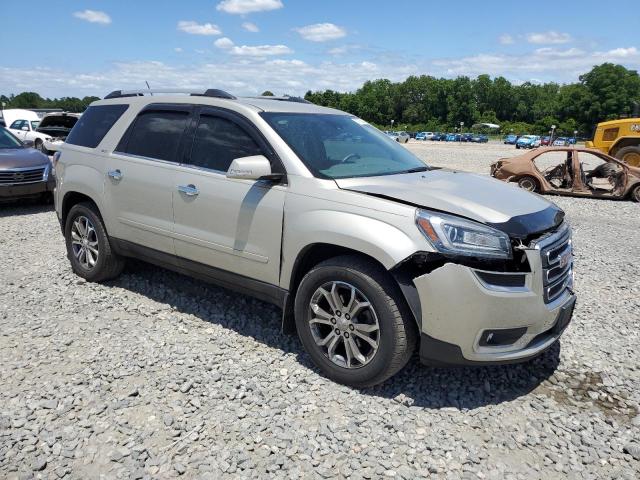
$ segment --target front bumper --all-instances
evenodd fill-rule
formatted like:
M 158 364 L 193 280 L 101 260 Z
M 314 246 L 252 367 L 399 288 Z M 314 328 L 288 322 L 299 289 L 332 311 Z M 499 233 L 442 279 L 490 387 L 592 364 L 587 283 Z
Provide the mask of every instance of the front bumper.
M 514 363 L 527 360 L 541 354 L 558 340 L 571 320 L 576 299 L 572 291 L 573 277 L 570 236 L 565 232 L 562 244 L 552 244 L 557 238 L 532 247 L 525 251 L 530 268 L 529 272 L 508 273 L 488 272 L 453 263 L 448 263 L 430 273 L 418 277 L 413 280 L 420 300 L 421 320 L 421 338 L 420 355 L 422 362 L 430 364 L 457 364 L 466 365 L 481 364 Z M 563 248 L 561 263 L 554 267 L 546 264 L 545 256 L 551 249 Z M 543 279 L 559 268 L 562 274 L 552 284 Z
M 53 192 L 55 185 L 55 181 L 51 177 L 46 181 L 37 182 L 25 184 L 0 185 L 0 201 L 11 201 L 15 199 L 33 197 L 40 195 L 47 192 Z

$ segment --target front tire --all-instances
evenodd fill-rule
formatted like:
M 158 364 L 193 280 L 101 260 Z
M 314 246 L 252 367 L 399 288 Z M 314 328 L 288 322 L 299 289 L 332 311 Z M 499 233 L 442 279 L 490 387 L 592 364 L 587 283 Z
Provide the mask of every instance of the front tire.
M 372 262 L 357 256 L 341 256 L 320 263 L 304 276 L 298 288 L 295 300 L 295 318 L 298 334 L 305 348 L 314 362 L 326 376 L 337 382 L 358 388 L 368 387 L 384 382 L 404 367 L 415 349 L 417 335 L 415 323 L 394 281 L 384 269 Z
M 630 194 L 630 198 L 634 201 L 636 202 L 640 202 L 640 185 L 636 185 L 632 190 Z
M 111 245 L 103 223 L 96 206 L 88 201 L 73 206 L 67 215 L 65 226 L 65 237 L 68 257 L 74 273 L 90 282 L 99 282 L 115 278 L 121 273 L 124 267 L 124 260 L 112 251 Z
M 537 192 L 540 190 L 538 182 L 534 177 L 529 176 L 525 176 L 518 179 L 518 186 L 521 188 L 530 192 Z
M 44 147 L 44 142 L 40 139 L 36 139 L 34 143 L 34 148 L 44 153 L 46 152 L 46 149 Z

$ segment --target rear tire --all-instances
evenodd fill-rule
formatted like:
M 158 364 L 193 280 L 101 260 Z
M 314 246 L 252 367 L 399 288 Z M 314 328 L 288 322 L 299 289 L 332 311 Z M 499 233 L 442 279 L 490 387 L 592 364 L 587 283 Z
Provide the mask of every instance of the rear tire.
M 617 152 L 615 156 L 620 160 L 629 165 L 635 167 L 640 167 L 640 146 L 629 146 L 621 149 Z
M 634 201 L 636 202 L 640 202 L 640 185 L 636 185 L 632 190 L 630 194 L 630 198 Z
M 517 182 L 519 187 L 530 192 L 539 192 L 540 188 L 538 182 L 534 177 L 528 176 L 522 176 Z
M 112 251 L 111 245 L 102 220 L 94 203 L 83 202 L 73 206 L 67 215 L 65 226 L 65 237 L 68 257 L 74 273 L 90 282 L 99 282 L 116 278 L 122 271 L 125 264 L 124 260 Z
M 298 288 L 295 300 L 295 321 L 299 337 L 314 363 L 332 380 L 357 388 L 369 387 L 383 382 L 395 374 L 405 366 L 415 349 L 417 338 L 417 329 L 413 318 L 395 282 L 383 268 L 370 261 L 357 256 L 340 256 L 320 263 L 305 275 Z

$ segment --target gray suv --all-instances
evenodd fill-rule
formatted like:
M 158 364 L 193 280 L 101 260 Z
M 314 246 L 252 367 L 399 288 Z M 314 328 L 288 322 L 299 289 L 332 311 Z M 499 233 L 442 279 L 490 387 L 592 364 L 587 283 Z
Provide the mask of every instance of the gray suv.
M 137 258 L 272 302 L 282 308 L 284 331 L 296 331 L 313 361 L 330 379 L 363 388 L 383 382 L 403 367 L 417 348 L 424 363 L 478 365 L 523 361 L 540 354 L 556 342 L 571 319 L 574 306 L 571 231 L 560 209 L 541 197 L 487 177 L 430 167 L 371 125 L 355 116 L 290 97 L 238 98 L 217 89 L 201 92 L 117 91 L 92 104 L 73 128 L 54 160 L 57 181 L 55 201 L 73 271 L 91 282 L 115 278 L 122 270 L 127 257 Z

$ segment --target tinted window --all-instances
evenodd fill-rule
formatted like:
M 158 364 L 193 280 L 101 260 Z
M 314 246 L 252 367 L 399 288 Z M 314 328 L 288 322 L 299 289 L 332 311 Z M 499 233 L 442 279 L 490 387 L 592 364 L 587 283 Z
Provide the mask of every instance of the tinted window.
M 375 128 L 354 117 L 344 115 L 322 114 L 270 113 L 266 112 L 261 114 L 278 134 L 292 149 L 315 176 L 323 178 L 348 178 L 352 177 L 386 175 L 428 170 L 427 165 L 397 142 Z
M 133 125 L 127 144 L 123 151 L 129 154 L 169 161 L 175 161 L 180 140 L 189 116 L 187 112 L 175 111 L 152 111 L 140 113 Z
M 10 128 L 15 129 L 21 129 L 25 121 L 23 120 L 16 120 L 11 124 Z
M 209 169 L 226 172 L 234 159 L 249 156 L 258 155 L 262 153 L 258 145 L 243 129 L 233 122 L 224 118 L 209 116 L 201 116 L 197 129 L 192 150 L 190 164 Z
M 98 106 L 91 106 L 84 112 L 71 131 L 66 139 L 66 143 L 76 145 L 92 148 L 96 147 L 115 123 L 127 109 L 129 105 L 102 105 Z

